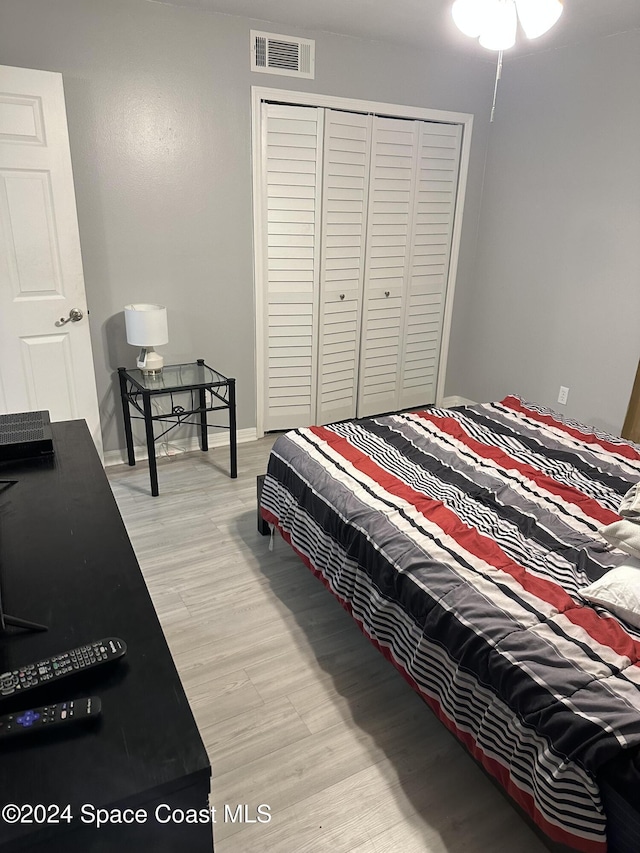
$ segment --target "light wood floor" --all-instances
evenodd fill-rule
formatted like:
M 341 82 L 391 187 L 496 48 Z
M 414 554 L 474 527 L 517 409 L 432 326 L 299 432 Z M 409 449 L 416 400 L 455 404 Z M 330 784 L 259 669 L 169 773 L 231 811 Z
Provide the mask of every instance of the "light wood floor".
M 271 552 L 256 530 L 255 476 L 264 472 L 272 437 L 239 446 L 239 479 L 229 480 L 227 448 L 175 457 L 159 463 L 160 497 L 150 497 L 147 463 L 108 469 L 108 474 L 207 749 L 213 769 L 212 802 L 218 813 L 214 828 L 216 853 L 475 853 L 544 853 L 543 845 L 397 673 L 368 642 L 340 606 L 278 537 Z M 235 812 L 237 804 L 247 804 L 247 816 L 255 820 L 259 804 L 270 806 L 270 823 L 242 823 L 223 820 L 225 804 Z

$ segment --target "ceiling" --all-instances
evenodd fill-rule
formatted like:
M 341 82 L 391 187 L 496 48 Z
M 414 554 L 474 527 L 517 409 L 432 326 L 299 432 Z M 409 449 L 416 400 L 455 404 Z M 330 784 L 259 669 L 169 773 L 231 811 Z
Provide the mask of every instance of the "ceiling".
M 494 55 L 460 33 L 452 22 L 450 11 L 453 0 L 151 0 L 178 6 L 187 6 L 270 22 L 272 31 L 289 33 L 292 28 L 319 30 L 339 34 L 421 47 L 430 46 L 447 46 L 492 59 Z M 564 0 L 565 8 L 561 19 L 551 31 L 535 41 L 528 41 L 520 32 L 517 45 L 508 53 L 521 54 L 548 49 L 640 28 L 640 0 Z

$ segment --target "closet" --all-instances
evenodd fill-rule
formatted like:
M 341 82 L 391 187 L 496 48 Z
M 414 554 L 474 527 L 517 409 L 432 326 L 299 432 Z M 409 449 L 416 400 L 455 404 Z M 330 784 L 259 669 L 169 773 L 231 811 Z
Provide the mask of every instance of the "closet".
M 263 430 L 276 430 L 415 407 L 435 401 L 459 180 L 463 124 L 400 118 L 363 112 L 262 102 L 259 233 L 262 262 L 258 277 L 262 352 Z

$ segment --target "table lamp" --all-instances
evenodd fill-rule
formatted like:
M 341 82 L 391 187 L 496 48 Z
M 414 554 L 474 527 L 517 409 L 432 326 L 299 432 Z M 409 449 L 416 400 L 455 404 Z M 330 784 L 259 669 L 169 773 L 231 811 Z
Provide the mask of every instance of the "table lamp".
M 154 347 L 168 343 L 167 311 L 165 306 L 154 304 L 129 304 L 124 309 L 127 342 L 132 345 L 141 347 L 136 366 L 146 374 L 157 374 L 162 372 L 164 360 L 162 356 L 155 352 Z

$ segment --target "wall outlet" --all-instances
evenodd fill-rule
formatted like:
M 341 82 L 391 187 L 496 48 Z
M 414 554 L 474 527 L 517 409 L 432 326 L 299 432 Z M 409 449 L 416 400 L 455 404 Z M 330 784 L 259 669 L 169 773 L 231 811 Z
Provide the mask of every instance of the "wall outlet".
M 558 397 L 558 403 L 565 405 L 567 404 L 568 396 L 569 392 L 569 388 L 564 386 L 560 386 Z

